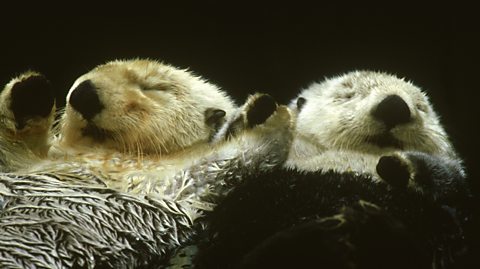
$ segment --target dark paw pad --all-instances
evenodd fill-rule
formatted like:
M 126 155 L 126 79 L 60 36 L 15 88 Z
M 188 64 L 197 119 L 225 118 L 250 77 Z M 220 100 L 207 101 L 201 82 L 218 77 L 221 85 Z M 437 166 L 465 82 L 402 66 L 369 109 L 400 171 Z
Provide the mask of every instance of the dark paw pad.
M 408 183 L 410 176 L 408 165 L 399 158 L 395 156 L 384 156 L 380 158 L 380 159 L 376 167 L 377 172 L 383 180 L 389 184 L 394 187 L 406 187 Z
M 18 129 L 22 129 L 28 120 L 37 117 L 46 117 L 50 115 L 55 100 L 54 93 L 47 79 L 41 75 L 34 75 L 20 81 L 14 85 L 11 90 L 11 99 L 10 108 L 15 118 L 16 124 Z
M 265 94 L 257 98 L 251 105 L 247 113 L 247 117 L 248 127 L 253 127 L 259 124 L 263 123 L 276 111 L 277 105 L 274 99 L 269 95 Z

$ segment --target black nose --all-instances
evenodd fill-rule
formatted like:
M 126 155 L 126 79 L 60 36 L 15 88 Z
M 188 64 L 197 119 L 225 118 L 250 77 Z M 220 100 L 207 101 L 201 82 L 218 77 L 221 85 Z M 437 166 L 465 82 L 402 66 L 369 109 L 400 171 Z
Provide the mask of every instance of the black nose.
M 390 95 L 382 100 L 372 112 L 373 117 L 382 122 L 390 129 L 398 125 L 410 122 L 411 116 L 410 109 L 406 103 L 400 96 L 396 95 Z
M 86 120 L 90 120 L 96 115 L 101 112 L 104 107 L 100 101 L 95 87 L 90 80 L 86 80 L 79 84 L 73 91 L 70 96 L 69 101 L 70 105 L 83 116 Z

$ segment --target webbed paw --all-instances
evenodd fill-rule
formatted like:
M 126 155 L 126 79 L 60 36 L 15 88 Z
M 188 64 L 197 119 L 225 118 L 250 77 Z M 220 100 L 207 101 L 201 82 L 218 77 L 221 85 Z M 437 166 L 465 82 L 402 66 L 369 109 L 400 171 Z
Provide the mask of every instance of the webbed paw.
M 29 71 L 11 80 L 5 87 L 0 96 L 0 116 L 3 120 L 0 123 L 0 130 L 9 139 L 13 142 L 19 142 L 36 155 L 43 156 L 47 153 L 51 136 L 51 129 L 54 118 L 55 110 L 55 95 L 47 79 L 42 75 L 35 72 Z M 21 149 L 11 149 L 15 152 Z
M 264 124 L 277 110 L 278 106 L 274 99 L 270 95 L 266 94 L 256 93 L 257 94 L 250 95 L 244 105 L 238 109 L 237 113 L 224 124 L 215 135 L 213 140 L 218 141 L 236 136 L 243 131 Z
M 409 160 L 399 154 L 392 155 L 382 156 L 379 160 L 376 167 L 377 172 L 382 179 L 393 187 L 400 188 L 406 188 L 412 175 L 413 169 L 412 165 Z
M 441 157 L 419 152 L 402 152 L 387 156 L 382 156 L 376 166 L 377 172 L 382 179 L 393 187 L 398 188 L 408 188 L 414 191 L 419 192 L 436 200 L 440 199 L 445 201 L 449 200 L 462 199 L 468 196 L 468 187 L 466 183 L 466 176 L 461 162 L 459 159 L 448 157 Z
M 270 95 L 266 94 L 256 94 L 252 98 L 251 103 L 248 104 L 246 108 L 246 117 L 247 127 L 251 128 L 257 125 L 262 124 L 276 111 L 277 105 L 274 99 Z
M 27 72 L 13 79 L 5 88 L 1 98 L 4 113 L 13 118 L 14 124 L 16 130 L 21 130 L 30 125 L 37 125 L 36 122 L 49 117 L 53 115 L 55 103 L 55 96 L 48 80 L 41 74 L 34 72 Z

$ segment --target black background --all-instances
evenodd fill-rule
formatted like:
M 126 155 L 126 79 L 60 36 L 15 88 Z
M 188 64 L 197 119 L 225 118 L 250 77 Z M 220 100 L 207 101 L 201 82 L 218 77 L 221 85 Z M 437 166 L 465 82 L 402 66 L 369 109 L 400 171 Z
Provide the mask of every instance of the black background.
M 301 2 L 277 3 L 258 2 L 252 3 L 226 1 L 222 4 L 206 1 L 194 4 L 186 3 L 176 5 L 159 2 L 152 4 L 136 1 L 105 4 L 66 1 L 65 5 L 24 4 L 2 8 L 1 18 L 0 83 L 5 84 L 12 77 L 28 69 L 38 70 L 46 75 L 54 84 L 61 106 L 66 92 L 76 78 L 97 65 L 113 59 L 144 57 L 161 60 L 179 67 L 188 68 L 222 87 L 241 103 L 248 93 L 259 91 L 271 93 L 279 102 L 287 103 L 302 88 L 315 81 L 356 69 L 369 69 L 393 73 L 411 80 L 427 92 L 460 154 L 465 160 L 474 186 L 478 189 L 478 144 L 479 103 L 476 95 L 479 90 L 478 43 L 479 31 L 475 9 L 465 6 L 451 6 L 436 4 L 421 6 L 398 1 L 386 6 L 368 5 L 363 2 L 354 5 L 318 3 L 312 6 Z

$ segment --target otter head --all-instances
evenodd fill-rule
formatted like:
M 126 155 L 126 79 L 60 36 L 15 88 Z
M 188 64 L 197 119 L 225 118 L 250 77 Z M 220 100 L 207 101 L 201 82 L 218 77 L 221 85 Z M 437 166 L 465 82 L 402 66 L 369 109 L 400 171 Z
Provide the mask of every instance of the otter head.
M 73 147 L 99 147 L 134 154 L 166 154 L 178 151 L 197 143 L 207 142 L 213 131 L 212 127 L 233 111 L 234 105 L 228 96 L 217 87 L 190 73 L 159 62 L 147 60 L 130 60 L 126 61 L 113 61 L 97 67 L 77 79 L 67 94 L 67 102 L 60 126 L 60 146 Z
M 353 72 L 319 83 L 314 84 L 302 92 L 290 105 L 298 110 L 297 138 L 315 144 L 318 148 L 329 149 L 350 150 L 375 154 L 382 154 L 397 150 L 412 150 L 435 154 L 454 154 L 452 147 L 444 130 L 426 95 L 419 88 L 408 82 L 388 74 L 366 71 Z

